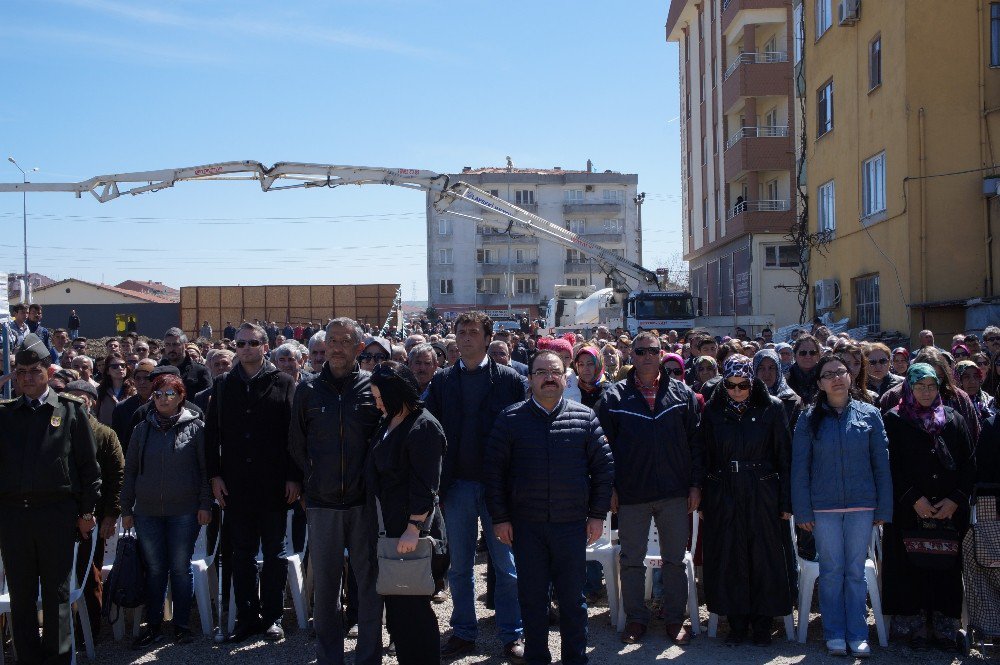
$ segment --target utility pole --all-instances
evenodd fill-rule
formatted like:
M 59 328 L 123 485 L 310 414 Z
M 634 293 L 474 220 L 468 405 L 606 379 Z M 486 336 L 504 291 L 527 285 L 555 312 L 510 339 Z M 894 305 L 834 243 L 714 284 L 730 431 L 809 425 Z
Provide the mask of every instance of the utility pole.
M 27 304 L 31 304 L 30 289 L 30 274 L 28 270 L 28 249 L 27 232 L 26 209 L 26 191 L 23 191 L 22 208 L 23 231 L 24 247 L 24 267 L 23 284 L 21 296 L 21 302 Z M 26 173 L 13 157 L 9 156 L 8 161 L 14 165 L 22 174 L 22 183 L 27 184 Z M 38 167 L 34 167 L 29 171 L 34 172 L 38 171 Z
M 634 196 L 633 201 L 637 207 L 637 251 L 638 249 L 637 263 L 643 263 L 642 240 L 642 223 L 641 212 L 646 194 L 644 191 Z

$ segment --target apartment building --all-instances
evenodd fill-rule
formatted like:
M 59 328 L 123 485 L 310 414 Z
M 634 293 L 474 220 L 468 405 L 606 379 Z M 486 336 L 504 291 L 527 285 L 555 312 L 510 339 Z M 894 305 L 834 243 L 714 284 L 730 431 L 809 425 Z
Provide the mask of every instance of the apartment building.
M 490 225 L 438 212 L 432 205 L 433 195 L 427 195 L 427 264 L 429 301 L 444 317 L 473 309 L 485 310 L 495 317 L 505 317 L 511 312 L 525 312 L 538 317 L 552 295 L 555 284 L 609 286 L 603 273 L 587 256 L 549 241 L 496 229 Z M 635 262 L 641 263 L 638 205 L 636 201 L 638 176 L 610 171 L 594 172 L 588 163 L 587 170 L 512 168 L 464 168 L 462 173 L 448 175 L 452 182 L 461 180 L 564 227 Z M 472 204 L 458 201 L 451 210 L 499 222 L 502 216 L 484 211 Z
M 705 316 L 764 316 L 780 324 L 798 320 L 799 310 L 792 285 L 797 281 L 793 268 L 799 263 L 799 252 L 785 237 L 796 222 L 795 189 L 795 154 L 791 130 L 795 101 L 790 56 L 792 48 L 792 0 L 671 0 L 665 38 L 678 44 L 679 59 L 683 250 L 684 259 L 689 262 L 691 291 L 702 299 Z
M 1000 318 L 992 299 L 996 294 L 995 277 L 999 268 L 992 241 L 1000 171 L 996 170 L 1000 118 L 1000 2 L 911 0 L 904 3 L 849 0 L 804 0 L 793 10 L 801 27 L 804 109 L 802 132 L 806 138 L 807 186 L 810 230 L 829 238 L 824 252 L 813 252 L 810 269 L 815 311 L 850 318 L 852 325 L 867 326 L 872 331 L 897 330 L 916 338 L 919 329 L 933 328 L 943 346 L 955 332 L 978 329 Z

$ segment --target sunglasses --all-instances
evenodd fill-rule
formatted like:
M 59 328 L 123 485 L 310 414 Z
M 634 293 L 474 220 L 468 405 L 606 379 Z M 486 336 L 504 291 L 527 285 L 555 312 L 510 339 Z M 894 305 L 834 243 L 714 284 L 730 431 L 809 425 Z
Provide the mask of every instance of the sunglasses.
M 238 348 L 243 348 L 248 345 L 254 348 L 259 347 L 263 342 L 254 338 L 253 340 L 236 340 L 234 345 Z
M 684 374 L 684 370 L 679 368 L 673 368 L 671 369 L 665 368 L 668 373 L 674 376 L 681 376 Z
M 659 347 L 644 347 L 642 348 L 633 348 L 632 350 L 635 355 L 641 357 L 648 355 L 659 355 L 660 351 Z
M 797 355 L 801 357 L 810 356 L 815 356 L 819 354 L 819 352 L 815 350 L 798 350 Z
M 86 345 L 74 345 L 72 348 L 77 351 L 82 351 L 86 350 Z
M 751 382 L 747 380 L 742 381 L 737 383 L 733 383 L 728 380 L 724 380 L 724 384 L 727 390 L 742 391 L 749 391 L 751 388 Z
M 966 358 L 970 357 L 970 354 L 962 352 L 957 352 L 952 355 L 956 358 Z
M 388 360 L 389 358 L 388 354 L 380 353 L 374 354 L 372 353 L 364 352 L 358 355 L 359 361 L 364 362 L 372 361 L 381 362 Z
M 124 363 L 113 363 L 108 365 L 108 369 L 123 369 L 127 367 L 128 366 Z
M 889 363 L 889 359 L 885 358 L 880 358 L 882 359 L 873 360 L 869 359 L 869 364 L 872 365 L 885 365 Z
M 163 391 L 157 390 L 152 392 L 153 397 L 159 399 L 165 397 L 170 398 L 174 398 L 179 394 L 176 390 L 169 390 Z
M 992 336 L 988 337 L 984 337 L 984 341 L 988 343 L 996 342 L 1000 341 L 1000 337 L 996 336 Z

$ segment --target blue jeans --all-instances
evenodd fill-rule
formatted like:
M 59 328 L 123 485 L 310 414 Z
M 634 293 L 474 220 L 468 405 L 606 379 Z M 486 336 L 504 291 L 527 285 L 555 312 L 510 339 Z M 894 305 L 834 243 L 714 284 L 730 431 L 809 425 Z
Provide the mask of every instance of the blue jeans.
M 816 512 L 814 529 L 819 565 L 819 601 L 825 640 L 844 639 L 850 641 L 868 640 L 867 607 L 867 589 L 865 577 L 865 564 L 873 526 L 874 510 L 852 512 Z
M 583 594 L 586 572 L 586 527 L 583 521 L 563 523 L 515 521 L 513 525 L 513 550 L 518 566 L 518 586 L 520 605 L 524 617 L 525 659 L 529 665 L 547 664 L 553 662 L 548 644 L 549 587 L 553 586 L 559 606 L 559 625 L 561 641 L 561 662 L 565 665 L 581 665 L 589 662 L 586 655 L 587 635 L 587 609 Z
M 200 527 L 197 520 L 197 512 L 173 516 L 144 516 L 136 514 L 134 518 L 138 538 L 146 566 L 146 600 L 145 609 L 147 625 L 158 628 L 162 622 L 168 575 L 170 580 L 173 605 L 173 622 L 175 627 L 188 628 L 193 594 L 193 578 L 191 568 L 191 559 Z
M 448 575 L 454 609 L 450 621 L 455 636 L 473 642 L 477 635 L 477 621 L 475 608 L 474 567 L 480 519 L 486 534 L 486 540 L 496 576 L 495 597 L 495 615 L 500 638 L 503 645 L 520 638 L 523 633 L 517 586 L 517 576 L 511 549 L 499 542 L 493 534 L 493 524 L 485 505 L 484 484 L 472 481 L 456 480 L 448 491 L 444 509 L 451 559 L 451 564 Z

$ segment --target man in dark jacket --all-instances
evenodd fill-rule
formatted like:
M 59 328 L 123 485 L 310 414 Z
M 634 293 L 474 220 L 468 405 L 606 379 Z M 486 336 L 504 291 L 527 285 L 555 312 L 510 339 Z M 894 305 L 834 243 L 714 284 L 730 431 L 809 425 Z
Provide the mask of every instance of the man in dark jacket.
M 486 507 L 483 471 L 483 453 L 486 442 L 498 415 L 508 406 L 526 399 L 526 382 L 513 368 L 499 365 L 486 354 L 492 335 L 492 320 L 482 312 L 465 312 L 456 319 L 457 343 L 462 358 L 456 364 L 437 374 L 430 385 L 426 406 L 443 426 L 448 442 L 448 448 L 444 459 L 440 492 L 446 520 L 451 560 L 449 579 L 454 608 L 450 622 L 454 633 L 442 647 L 442 657 L 449 658 L 463 655 L 474 650 L 477 631 L 473 570 L 481 520 L 486 534 L 492 533 L 492 522 Z M 523 657 L 522 622 L 517 597 L 517 576 L 510 547 L 493 538 L 486 538 L 496 576 L 495 601 L 497 626 L 507 659 L 518 661 Z
M 225 528 L 231 540 L 233 583 L 237 612 L 237 625 L 227 641 L 237 643 L 263 631 L 265 640 L 276 641 L 285 638 L 281 623 L 287 572 L 285 541 L 286 518 L 289 505 L 299 499 L 301 471 L 290 462 L 288 448 L 288 428 L 295 385 L 291 378 L 265 359 L 268 348 L 266 333 L 261 327 L 245 322 L 236 333 L 237 363 L 231 371 L 218 377 L 214 382 L 206 420 L 206 467 L 216 501 L 225 511 Z M 255 559 L 259 549 L 264 556 L 259 576 Z
M 690 632 L 682 623 L 687 599 L 687 582 L 683 559 L 688 536 L 688 515 L 699 507 L 703 472 L 703 452 L 694 437 L 699 421 L 698 401 L 692 390 L 659 367 L 660 341 L 655 335 L 643 331 L 632 342 L 632 367 L 626 378 L 608 389 L 598 406 L 600 421 L 611 446 L 616 470 L 615 492 L 612 498 L 612 511 L 617 510 L 621 548 L 621 588 L 626 620 L 622 641 L 629 644 L 640 641 L 650 621 L 650 611 L 644 604 L 645 560 L 651 518 L 655 521 L 663 564 L 664 614 L 668 637 L 676 644 L 689 644 Z
M 513 548 L 518 576 L 518 594 L 525 627 L 525 658 L 528 663 L 549 663 L 548 634 L 549 588 L 553 585 L 558 602 L 562 645 L 561 662 L 567 665 L 587 663 L 587 606 L 583 599 L 586 561 L 585 548 L 600 537 L 609 507 L 614 476 L 612 456 L 596 415 L 589 407 L 563 398 L 567 371 L 557 353 L 543 350 L 532 359 L 530 379 L 532 398 L 506 409 L 497 420 L 485 452 L 484 465 L 486 499 L 497 540 Z
M 311 562 L 314 572 L 314 622 L 317 639 L 317 656 L 319 665 L 342 665 L 344 661 L 344 630 L 340 597 L 345 547 L 358 585 L 358 638 L 354 662 L 358 665 L 379 665 L 382 659 L 381 628 L 382 606 L 375 587 L 377 571 L 375 549 L 377 538 L 377 519 L 372 505 L 367 502 L 364 475 L 371 439 L 381 416 L 370 388 L 370 373 L 360 369 L 356 358 L 363 348 L 361 329 L 355 321 L 343 317 L 332 320 L 325 331 L 326 361 L 319 375 L 296 387 L 289 429 L 289 452 L 305 477 L 304 492 L 310 539 Z
M 175 327 L 167 330 L 164 335 L 163 345 L 165 357 L 158 365 L 162 366 L 171 365 L 177 368 L 184 384 L 187 395 L 192 399 L 199 392 L 211 386 L 212 382 L 209 370 L 206 366 L 193 361 L 186 355 L 185 346 L 188 340 L 185 334 L 181 329 Z

